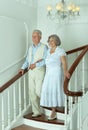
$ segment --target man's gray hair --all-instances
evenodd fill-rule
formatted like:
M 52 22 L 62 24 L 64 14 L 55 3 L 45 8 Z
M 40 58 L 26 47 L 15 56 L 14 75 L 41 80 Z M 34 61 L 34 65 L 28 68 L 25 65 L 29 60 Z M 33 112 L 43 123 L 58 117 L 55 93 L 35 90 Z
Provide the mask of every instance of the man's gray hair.
M 40 37 L 42 37 L 42 32 L 40 30 L 36 29 L 34 31 L 33 29 L 33 34 L 35 32 L 39 34 Z

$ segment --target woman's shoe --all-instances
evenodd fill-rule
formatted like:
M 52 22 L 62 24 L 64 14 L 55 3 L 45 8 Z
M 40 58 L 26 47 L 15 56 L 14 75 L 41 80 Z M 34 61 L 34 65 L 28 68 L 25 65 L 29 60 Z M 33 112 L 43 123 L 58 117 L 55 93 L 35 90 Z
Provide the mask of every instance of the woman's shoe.
M 53 120 L 57 119 L 57 118 L 56 114 L 54 117 L 48 117 L 48 120 Z

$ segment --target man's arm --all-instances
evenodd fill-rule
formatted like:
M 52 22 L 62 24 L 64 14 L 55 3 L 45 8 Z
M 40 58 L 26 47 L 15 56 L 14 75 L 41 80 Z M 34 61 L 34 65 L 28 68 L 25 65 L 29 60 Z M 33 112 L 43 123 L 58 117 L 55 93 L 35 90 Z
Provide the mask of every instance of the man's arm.
M 34 69 L 36 67 L 41 67 L 45 65 L 45 60 L 47 53 L 48 47 L 46 46 L 45 45 L 43 57 L 44 58 L 40 59 L 33 64 L 30 65 L 29 69 Z
M 41 59 L 37 61 L 33 64 L 32 63 L 28 69 L 34 69 L 35 68 L 37 63 L 43 61 L 43 59 Z

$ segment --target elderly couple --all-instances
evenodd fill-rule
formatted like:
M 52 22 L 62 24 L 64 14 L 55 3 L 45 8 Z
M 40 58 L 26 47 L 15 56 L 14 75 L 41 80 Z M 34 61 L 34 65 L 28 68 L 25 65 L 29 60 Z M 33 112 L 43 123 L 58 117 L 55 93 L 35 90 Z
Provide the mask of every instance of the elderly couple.
M 64 100 L 63 83 L 64 77 L 65 75 L 68 79 L 70 76 L 70 75 L 67 70 L 66 58 L 66 54 L 64 50 L 58 46 L 62 43 L 61 42 L 59 38 L 56 34 L 50 35 L 48 38 L 48 42 L 49 48 L 44 44 L 40 42 L 40 41 L 42 37 L 42 32 L 39 30 L 34 30 L 32 34 L 32 39 L 33 43 L 31 47 L 29 48 L 26 59 L 19 72 L 23 74 L 25 69 L 28 68 L 29 70 L 28 74 L 29 78 L 29 95 L 32 107 L 32 115 L 33 119 L 35 117 L 41 116 L 41 113 L 40 106 L 43 107 L 47 107 L 52 108 L 52 110 L 50 116 L 49 115 L 48 120 L 53 120 L 57 118 L 56 115 L 56 107 L 64 106 Z

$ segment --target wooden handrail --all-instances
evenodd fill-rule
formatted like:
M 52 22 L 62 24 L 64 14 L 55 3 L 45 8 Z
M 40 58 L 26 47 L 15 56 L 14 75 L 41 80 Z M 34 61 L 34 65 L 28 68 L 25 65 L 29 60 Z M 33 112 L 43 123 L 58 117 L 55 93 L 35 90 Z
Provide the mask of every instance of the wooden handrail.
M 86 48 L 87 46 L 88 48 L 88 45 L 84 45 L 86 46 L 79 47 L 66 52 L 67 55 L 80 51 Z
M 20 73 L 17 74 L 12 78 L 3 85 L 0 87 L 0 93 L 6 89 L 17 80 L 21 77 L 26 73 L 29 71 L 26 69 L 25 70 L 23 75 Z
M 72 65 L 69 70 L 70 75 L 72 76 L 72 75 L 80 61 L 81 61 L 83 57 L 88 50 L 88 45 L 87 45 L 83 47 L 81 47 L 82 50 L 83 48 L 83 50 L 77 58 Z M 82 96 L 83 94 L 83 92 L 82 91 L 74 92 L 69 90 L 68 88 L 68 84 L 71 78 L 70 76 L 70 79 L 65 78 L 64 85 L 64 91 L 66 95 L 71 96 Z M 77 49 L 78 50 L 80 51 L 80 48 Z

